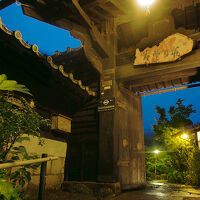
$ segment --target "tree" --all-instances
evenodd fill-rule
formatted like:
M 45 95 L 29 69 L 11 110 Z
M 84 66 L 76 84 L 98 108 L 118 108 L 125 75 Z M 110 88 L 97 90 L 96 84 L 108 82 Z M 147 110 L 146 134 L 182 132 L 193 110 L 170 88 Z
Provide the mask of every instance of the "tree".
M 50 119 L 45 119 L 37 113 L 32 102 L 30 102 L 22 96 L 15 97 L 12 91 L 16 91 L 30 95 L 31 95 L 28 89 L 23 85 L 21 85 L 14 81 L 7 80 L 7 76 L 3 74 L 4 75 L 0 75 L 0 140 L 0 163 L 7 162 L 11 162 L 17 160 L 23 159 L 24 160 L 38 158 L 35 154 L 34 156 L 28 154 L 25 147 L 19 144 L 25 140 L 29 140 L 29 135 L 38 137 L 39 144 L 42 145 L 42 141 L 40 137 L 40 128 L 44 126 L 49 128 L 50 124 Z M 7 170 L 0 170 L 0 199 L 4 200 L 18 200 L 25 199 L 25 197 L 22 189 L 26 182 L 30 182 L 31 178 L 31 174 L 28 169 L 35 169 L 40 165 L 35 164 L 33 165 L 29 165 L 19 168 L 15 171 L 11 173 Z M 7 92 L 2 93 L 2 90 Z
M 192 137 L 193 137 L 190 131 L 188 131 L 189 138 L 187 140 L 180 137 L 186 130 L 192 130 L 193 123 L 190 119 L 191 114 L 197 112 L 192 109 L 192 105 L 183 105 L 183 99 L 178 99 L 175 106 L 170 106 L 168 112 L 163 108 L 156 106 L 156 110 L 159 116 L 156 120 L 156 124 L 152 126 L 155 134 L 155 142 L 162 147 L 163 147 L 170 157 L 170 164 L 171 166 L 168 172 L 169 180 L 173 182 L 181 183 L 196 184 L 200 183 L 198 180 L 200 176 L 196 166 L 200 164 L 197 160 L 195 154 L 199 154 L 199 150 L 196 148 L 195 143 Z M 196 174 L 196 176 L 193 175 Z

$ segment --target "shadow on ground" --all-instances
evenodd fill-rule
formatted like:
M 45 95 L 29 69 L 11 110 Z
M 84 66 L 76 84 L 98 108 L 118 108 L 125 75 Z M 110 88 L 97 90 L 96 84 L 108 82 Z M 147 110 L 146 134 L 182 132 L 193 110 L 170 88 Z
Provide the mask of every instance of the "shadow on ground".
M 148 183 L 145 189 L 135 190 L 123 192 L 119 195 L 114 197 L 115 196 L 109 196 L 104 198 L 99 196 L 95 196 L 77 193 L 72 193 L 64 192 L 60 190 L 52 191 L 54 190 L 47 190 L 45 194 L 45 200 L 102 200 L 100 199 L 109 200 L 162 200 L 200 200 L 200 189 L 192 187 L 192 186 L 176 184 L 171 184 L 166 182 L 160 181 L 153 181 L 149 183 Z M 31 196 L 30 200 L 37 200 L 37 196 L 31 195 Z

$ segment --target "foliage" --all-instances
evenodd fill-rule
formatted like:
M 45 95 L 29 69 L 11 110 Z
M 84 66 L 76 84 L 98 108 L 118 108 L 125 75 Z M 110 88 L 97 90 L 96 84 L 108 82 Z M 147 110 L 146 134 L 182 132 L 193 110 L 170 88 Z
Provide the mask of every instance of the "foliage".
M 31 95 L 32 94 L 28 91 L 30 90 L 28 89 L 23 85 L 17 83 L 16 81 L 12 80 L 7 80 L 7 76 L 5 74 L 1 74 L 0 77 L 0 90 L 13 91 L 17 91 Z
M 156 124 L 152 126 L 155 134 L 155 141 L 159 146 L 163 146 L 167 154 L 159 155 L 159 163 L 162 163 L 161 166 L 158 166 L 158 175 L 164 172 L 167 174 L 169 181 L 178 183 L 182 183 L 200 185 L 200 160 L 197 155 L 199 155 L 200 153 L 195 144 L 195 138 L 192 133 L 188 131 L 189 139 L 182 139 L 181 136 L 186 130 L 191 130 L 193 122 L 189 119 L 192 113 L 195 113 L 195 110 L 192 109 L 192 105 L 185 106 L 182 99 L 178 99 L 175 106 L 170 107 L 167 113 L 165 109 L 158 106 L 157 105 L 156 110 L 159 116 L 156 120 Z M 147 162 L 149 163 L 153 162 L 152 158 L 147 156 Z M 166 169 L 166 163 L 168 167 Z
M 40 137 L 40 128 L 43 127 L 50 126 L 50 120 L 44 119 L 37 113 L 32 104 L 28 102 L 25 98 L 21 97 L 17 99 L 12 95 L 1 95 L 0 98 L 0 163 L 12 162 L 18 160 L 27 160 L 31 159 L 38 158 L 38 156 L 32 156 L 28 154 L 24 146 L 18 144 L 26 140 L 30 140 L 28 136 L 34 136 L 38 137 L 38 144 L 42 146 L 43 141 Z M 0 200 L 24 200 L 28 198 L 24 195 L 23 188 L 26 183 L 30 182 L 31 178 L 31 174 L 29 169 L 36 169 L 40 164 L 32 164 L 17 168 L 13 173 L 11 170 L 0 170 Z M 5 89 L 20 91 L 29 94 L 28 89 L 25 88 L 25 86 L 19 85 L 15 82 L 7 82 L 5 76 L 0 75 L 0 89 L 4 88 Z
M 0 200 L 23 200 L 20 197 L 18 188 L 14 188 L 12 184 L 13 183 L 11 183 L 4 178 L 0 178 Z
M 29 183 L 31 179 L 31 173 L 27 170 L 30 169 L 37 169 L 37 166 L 38 168 L 40 164 L 30 164 L 32 165 L 27 165 L 21 168 L 18 168 L 17 170 L 10 174 L 10 180 L 13 184 L 15 186 L 20 186 L 22 187 L 26 184 L 24 183 Z M 24 160 L 26 160 L 35 159 L 39 157 L 35 155 L 33 156 L 28 154 L 25 147 L 23 146 L 19 146 L 17 147 L 13 147 L 12 151 L 10 152 L 12 156 L 11 159 L 11 161 L 19 160 L 20 158 Z
M 5 161 L 8 154 L 12 148 L 15 142 L 19 142 L 24 140 L 28 140 L 28 137 L 23 137 L 24 134 L 35 136 L 39 137 L 39 144 L 43 143 L 42 142 L 40 138 L 40 127 L 47 125 L 51 125 L 50 124 L 49 120 L 45 119 L 42 118 L 31 106 L 25 99 L 21 97 L 20 100 L 20 106 L 16 106 L 15 104 L 11 103 L 13 100 L 13 98 L 9 96 L 1 96 L 0 99 L 0 105 L 1 103 L 0 110 L 0 161 Z
M 151 148 L 147 150 L 146 151 L 146 175 L 147 180 L 155 180 L 153 179 L 167 180 L 168 178 L 168 174 L 169 170 L 171 167 L 171 158 L 169 154 L 165 151 L 161 151 L 159 154 L 155 154 L 154 151 L 157 148 Z M 155 171 L 156 168 L 156 173 Z

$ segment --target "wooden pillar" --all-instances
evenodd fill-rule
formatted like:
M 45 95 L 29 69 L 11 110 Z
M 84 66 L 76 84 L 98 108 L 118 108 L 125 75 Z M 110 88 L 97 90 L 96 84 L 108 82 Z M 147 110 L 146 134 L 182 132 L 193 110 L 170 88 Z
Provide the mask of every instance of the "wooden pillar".
M 114 108 L 110 108 L 108 112 L 107 108 L 115 101 L 115 86 L 116 88 L 115 78 L 116 58 L 117 44 L 116 29 L 115 25 L 114 20 L 105 23 L 106 40 L 109 45 L 109 57 L 103 60 L 103 73 L 101 77 L 100 96 L 100 101 L 99 108 L 103 108 L 100 112 L 99 119 L 99 169 L 98 180 L 101 182 L 117 182 L 117 174 L 115 170 L 114 155 L 115 148 L 114 131 L 115 113 Z
M 107 39 L 109 43 L 109 58 L 104 59 L 103 72 L 101 79 L 100 99 L 99 108 L 99 160 L 99 168 L 98 181 L 103 182 L 120 182 L 122 189 L 127 189 L 137 187 L 145 184 L 145 172 L 144 149 L 143 127 L 142 120 L 141 97 L 134 95 L 125 89 L 119 89 L 118 83 L 116 82 L 115 75 L 116 64 L 117 44 L 116 28 L 113 20 L 112 22 L 109 22 L 109 29 Z

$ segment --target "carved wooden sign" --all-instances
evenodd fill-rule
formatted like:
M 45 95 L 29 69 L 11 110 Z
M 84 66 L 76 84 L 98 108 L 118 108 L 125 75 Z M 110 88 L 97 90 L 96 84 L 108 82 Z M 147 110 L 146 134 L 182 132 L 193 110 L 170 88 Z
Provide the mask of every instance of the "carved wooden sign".
M 171 62 L 175 61 L 185 54 L 187 54 L 192 51 L 193 45 L 193 40 L 184 35 L 180 34 L 179 32 L 168 37 L 162 41 L 159 45 L 160 46 L 154 46 L 151 48 L 147 48 L 143 51 L 141 53 L 139 49 L 136 49 L 136 54 L 135 58 L 134 65 L 140 65 L 151 64 L 160 63 Z

